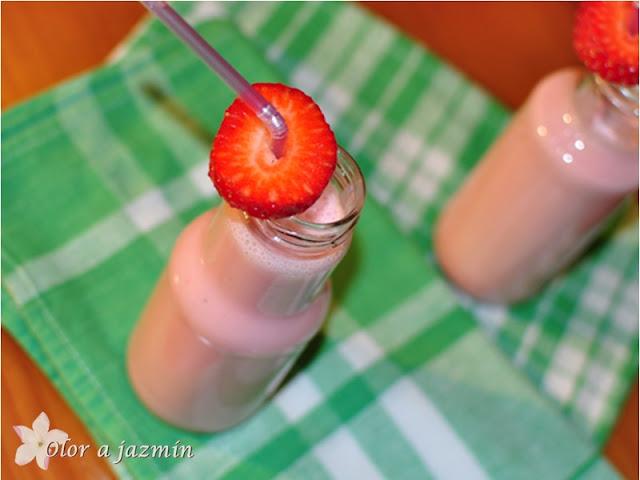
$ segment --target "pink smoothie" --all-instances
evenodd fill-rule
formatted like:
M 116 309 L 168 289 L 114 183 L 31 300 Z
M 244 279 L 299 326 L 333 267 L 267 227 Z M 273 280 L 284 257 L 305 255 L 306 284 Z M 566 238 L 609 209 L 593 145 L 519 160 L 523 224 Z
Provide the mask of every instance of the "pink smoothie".
M 270 237 L 271 229 L 260 230 L 255 220 L 225 204 L 198 217 L 185 229 L 177 241 L 170 260 L 132 336 L 129 348 L 128 367 L 133 386 L 144 403 L 159 416 L 180 427 L 202 431 L 218 431 L 232 426 L 251 414 L 278 385 L 306 343 L 319 329 L 325 317 L 331 297 L 327 277 L 348 249 L 350 238 L 338 245 L 318 250 L 297 248 Z M 322 225 L 342 218 L 346 214 L 336 192 L 330 186 L 315 205 L 300 217 L 307 221 Z
M 599 100 L 579 97 L 575 91 L 584 74 L 577 70 L 563 70 L 548 77 L 540 83 L 501 137 L 490 150 L 446 208 L 439 221 L 435 235 L 435 249 L 440 265 L 453 282 L 476 297 L 492 301 L 515 301 L 530 295 L 556 271 L 569 263 L 594 236 L 602 220 L 638 185 L 637 134 L 619 138 L 609 129 L 619 120 L 607 117 L 606 108 Z M 592 107 L 603 111 L 581 111 Z

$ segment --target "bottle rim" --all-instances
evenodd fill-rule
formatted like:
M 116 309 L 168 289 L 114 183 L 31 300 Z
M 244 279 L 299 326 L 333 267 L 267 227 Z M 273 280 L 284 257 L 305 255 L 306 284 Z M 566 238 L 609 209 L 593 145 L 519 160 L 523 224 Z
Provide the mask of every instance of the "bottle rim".
M 338 146 L 336 167 L 327 188 L 335 188 L 348 193 L 344 207 L 345 213 L 342 217 L 334 221 L 325 223 L 314 222 L 304 218 L 304 213 L 284 218 L 259 220 L 254 219 L 262 231 L 274 240 L 304 248 L 325 247 L 342 243 L 354 227 L 358 220 L 363 207 L 366 194 L 366 188 L 364 178 L 356 161 L 342 148 Z
M 619 110 L 637 117 L 640 115 L 639 100 L 639 90 L 638 85 L 629 86 L 629 85 L 614 84 L 605 80 L 597 74 L 593 74 L 594 81 L 598 89 L 607 100 Z

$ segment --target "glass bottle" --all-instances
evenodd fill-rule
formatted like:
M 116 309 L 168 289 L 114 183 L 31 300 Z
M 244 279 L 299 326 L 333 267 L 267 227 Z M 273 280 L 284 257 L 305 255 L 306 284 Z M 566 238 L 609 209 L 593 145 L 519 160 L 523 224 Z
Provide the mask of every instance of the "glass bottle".
M 539 83 L 501 136 L 490 149 L 446 207 L 437 224 L 434 241 L 437 259 L 445 274 L 458 286 L 475 297 L 493 302 L 513 302 L 526 298 L 542 287 L 552 276 L 572 262 L 592 241 L 610 215 L 638 185 L 638 88 L 610 84 L 596 76 L 577 69 L 566 69 L 551 74 Z
M 198 217 L 183 232 L 177 241 L 168 264 L 131 337 L 128 353 L 128 371 L 134 390 L 151 411 L 175 426 L 198 431 L 219 431 L 235 425 L 255 411 L 283 379 L 307 343 L 321 327 L 330 303 L 331 289 L 328 277 L 346 253 L 363 204 L 365 193 L 364 181 L 356 162 L 344 151 L 339 148 L 337 166 L 329 185 L 315 204 L 300 215 L 281 219 L 257 219 L 225 204 Z

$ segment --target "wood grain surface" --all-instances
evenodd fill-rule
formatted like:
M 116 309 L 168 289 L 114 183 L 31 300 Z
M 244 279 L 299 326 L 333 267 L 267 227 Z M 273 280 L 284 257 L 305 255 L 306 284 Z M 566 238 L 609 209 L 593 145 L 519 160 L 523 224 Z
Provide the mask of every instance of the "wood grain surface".
M 571 48 L 570 35 L 574 5 L 567 2 L 536 3 L 532 2 L 445 2 L 423 3 L 393 2 L 364 2 L 366 7 L 445 59 L 510 107 L 520 106 L 534 84 L 544 75 L 560 67 L 578 63 Z M 2 109 L 13 105 L 76 74 L 99 65 L 114 46 L 120 42 L 145 13 L 139 4 L 131 2 L 2 2 L 2 66 Z M 13 460 L 19 441 L 11 426 L 21 424 L 29 426 L 40 411 L 47 411 L 53 427 L 67 431 L 75 443 L 91 443 L 90 437 L 85 427 L 49 382 L 8 333 L 2 330 L 2 477 L 13 479 L 92 479 L 113 478 L 114 474 L 104 461 L 92 455 L 79 459 L 54 458 L 46 472 L 39 470 L 35 463 L 19 468 Z M 605 450 L 606 455 L 626 478 L 638 479 L 638 387 L 636 383 Z

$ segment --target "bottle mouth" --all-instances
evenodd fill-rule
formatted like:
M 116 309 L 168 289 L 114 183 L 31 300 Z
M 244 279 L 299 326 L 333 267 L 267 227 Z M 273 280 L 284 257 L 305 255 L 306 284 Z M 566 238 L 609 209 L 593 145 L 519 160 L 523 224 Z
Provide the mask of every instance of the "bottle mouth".
M 611 104 L 623 112 L 630 114 L 638 118 L 640 113 L 639 108 L 639 90 L 638 85 L 625 85 L 613 84 L 603 79 L 599 75 L 595 74 L 592 76 L 597 87 Z
M 361 171 L 355 160 L 342 148 L 338 147 L 336 168 L 329 183 L 316 203 L 323 201 L 325 196 L 331 196 L 330 200 L 342 213 L 334 220 L 325 222 L 321 220 L 315 221 L 310 218 L 308 212 L 314 208 L 315 204 L 306 211 L 290 217 L 275 219 L 255 220 L 262 232 L 275 241 L 306 249 L 323 248 L 339 245 L 345 241 L 357 222 L 364 203 L 366 192 L 365 182 Z

